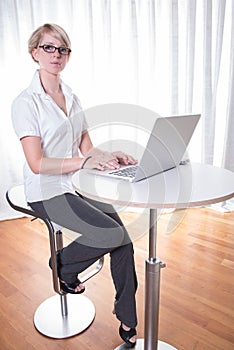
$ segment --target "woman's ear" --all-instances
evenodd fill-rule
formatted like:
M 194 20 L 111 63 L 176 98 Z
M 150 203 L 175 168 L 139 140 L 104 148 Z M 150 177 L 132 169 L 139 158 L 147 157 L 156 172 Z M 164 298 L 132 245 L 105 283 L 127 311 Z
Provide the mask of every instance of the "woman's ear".
M 31 53 L 32 57 L 34 60 L 34 61 L 38 62 L 38 49 L 37 48 L 33 48 L 32 52 Z

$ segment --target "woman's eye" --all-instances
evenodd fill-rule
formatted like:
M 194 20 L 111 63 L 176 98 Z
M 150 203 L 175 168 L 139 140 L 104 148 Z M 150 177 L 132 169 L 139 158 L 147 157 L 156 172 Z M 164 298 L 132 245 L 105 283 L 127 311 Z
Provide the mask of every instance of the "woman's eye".
M 60 49 L 60 53 L 63 54 L 67 54 L 67 50 L 68 52 L 67 48 L 65 48 L 61 47 Z
M 49 45 L 45 45 L 44 47 L 46 51 L 48 51 L 53 52 L 54 50 L 54 46 Z

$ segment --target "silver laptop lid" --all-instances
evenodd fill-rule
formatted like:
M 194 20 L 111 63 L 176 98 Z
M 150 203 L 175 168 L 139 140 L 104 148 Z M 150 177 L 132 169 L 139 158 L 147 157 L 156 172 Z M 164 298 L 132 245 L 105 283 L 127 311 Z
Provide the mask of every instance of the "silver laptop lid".
M 189 115 L 162 117 L 157 118 L 155 122 L 145 150 L 141 159 L 139 165 L 134 181 L 138 181 L 156 174 L 173 168 L 178 166 L 184 154 L 198 122 L 200 118 L 200 114 L 191 114 Z

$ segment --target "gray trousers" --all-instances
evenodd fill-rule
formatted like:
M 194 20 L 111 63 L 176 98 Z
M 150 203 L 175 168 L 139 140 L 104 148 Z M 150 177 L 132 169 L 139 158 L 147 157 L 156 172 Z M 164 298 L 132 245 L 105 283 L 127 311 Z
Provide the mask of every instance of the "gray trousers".
M 137 279 L 135 269 L 133 245 L 127 232 L 120 218 L 112 206 L 89 199 L 78 194 L 76 195 L 68 193 L 43 201 L 28 203 L 34 210 L 41 213 L 55 223 L 78 233 L 77 237 L 72 242 L 62 249 L 60 257 L 61 266 L 60 271 L 60 277 L 68 283 L 74 282 L 79 274 L 105 254 L 110 253 L 111 273 L 116 291 L 115 300 L 115 310 L 117 318 L 129 327 L 136 327 L 137 323 L 135 294 L 137 289 Z

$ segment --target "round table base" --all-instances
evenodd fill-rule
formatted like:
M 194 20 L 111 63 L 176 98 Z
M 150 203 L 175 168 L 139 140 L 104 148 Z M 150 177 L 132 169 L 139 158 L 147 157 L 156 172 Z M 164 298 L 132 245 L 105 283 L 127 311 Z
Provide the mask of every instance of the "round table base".
M 37 330 L 44 335 L 52 338 L 61 339 L 70 337 L 80 333 L 84 331 L 92 322 L 95 316 L 95 308 L 91 300 L 84 296 L 79 295 L 67 295 L 67 300 L 68 316 L 62 316 L 61 310 L 60 299 L 60 295 L 56 295 L 45 300 L 38 308 L 35 313 L 34 318 L 34 324 Z
M 176 348 L 164 342 L 160 341 L 158 341 L 158 346 L 157 350 L 177 350 Z M 144 339 L 138 339 L 137 342 L 136 347 L 135 345 L 134 350 L 144 350 Z M 128 349 L 125 344 L 123 344 L 121 345 L 114 349 L 116 350 L 124 350 Z

